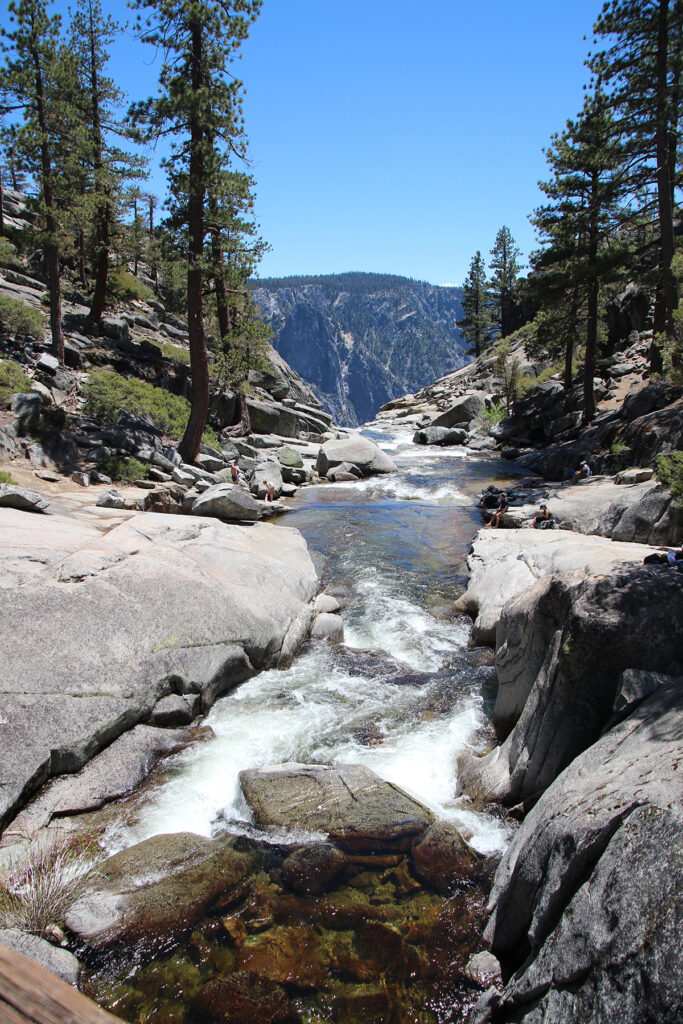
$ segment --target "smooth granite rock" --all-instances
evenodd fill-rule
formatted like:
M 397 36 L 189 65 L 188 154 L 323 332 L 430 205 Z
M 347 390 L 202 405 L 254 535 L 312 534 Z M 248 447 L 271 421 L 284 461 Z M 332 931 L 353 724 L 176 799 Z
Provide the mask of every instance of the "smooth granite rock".
M 355 436 L 344 439 L 326 441 L 319 450 L 316 466 L 317 472 L 324 477 L 329 471 L 342 463 L 347 462 L 356 466 L 363 476 L 395 472 L 397 467 L 392 459 L 373 442 L 367 438 L 360 436 Z
M 680 1018 L 683 1003 L 683 975 L 680 969 L 680 938 L 683 928 L 683 683 L 681 679 L 650 696 L 625 720 L 573 761 L 544 794 L 517 831 L 497 870 L 489 906 L 492 914 L 484 936 L 510 977 L 501 995 L 490 992 L 470 1021 L 503 1024 L 644 1024 L 664 1024 Z
M 68 984 L 77 987 L 80 973 L 80 963 L 74 954 L 65 949 L 55 946 L 43 938 L 15 928 L 0 929 L 0 944 L 13 951 L 20 953 L 39 964 Z
M 214 519 L 168 515 L 137 515 L 105 532 L 65 515 L 35 516 L 5 508 L 0 515 L 0 547 L 11 554 L 0 567 L 3 608 L 0 629 L 0 828 L 51 775 L 75 771 L 122 733 L 147 720 L 158 700 L 173 693 L 199 694 L 205 712 L 219 696 L 261 668 L 287 664 L 308 632 L 318 577 L 299 531 L 267 524 L 229 525 Z
M 192 515 L 209 516 L 229 521 L 237 522 L 254 521 L 260 518 L 261 512 L 258 504 L 248 491 L 238 485 L 230 483 L 224 483 L 211 486 L 195 500 L 192 506 Z

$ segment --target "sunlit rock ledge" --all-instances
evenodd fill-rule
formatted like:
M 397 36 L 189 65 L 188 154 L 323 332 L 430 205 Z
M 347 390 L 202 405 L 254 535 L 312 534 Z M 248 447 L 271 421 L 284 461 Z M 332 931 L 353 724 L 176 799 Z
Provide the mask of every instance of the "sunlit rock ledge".
M 3 508 L 0 519 L 0 588 L 4 597 L 0 623 L 0 828 L 50 776 L 76 772 L 105 746 L 141 722 L 154 721 L 155 705 L 172 694 L 187 696 L 197 712 L 205 712 L 221 694 L 262 668 L 287 664 L 309 631 L 318 579 L 305 542 L 297 530 L 260 523 L 239 525 L 188 516 L 139 514 L 108 529 L 65 514 L 42 516 Z

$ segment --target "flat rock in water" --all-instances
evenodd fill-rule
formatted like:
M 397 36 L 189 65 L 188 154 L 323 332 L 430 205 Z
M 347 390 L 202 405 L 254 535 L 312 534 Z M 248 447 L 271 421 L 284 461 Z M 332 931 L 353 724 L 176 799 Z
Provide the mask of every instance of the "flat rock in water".
M 156 836 L 116 854 L 99 866 L 93 874 L 90 888 L 72 904 L 65 914 L 65 925 L 80 941 L 95 949 L 115 944 L 139 944 L 150 951 L 192 927 L 219 898 L 235 890 L 248 873 L 251 865 L 247 855 L 237 852 L 228 844 L 188 833 Z
M 434 820 L 432 812 L 396 786 L 381 779 L 371 770 L 359 765 L 324 766 L 285 763 L 257 769 L 251 769 L 240 772 L 240 785 L 259 826 L 298 829 L 327 834 L 330 840 L 353 850 L 379 850 L 408 847 L 413 838 L 423 833 Z

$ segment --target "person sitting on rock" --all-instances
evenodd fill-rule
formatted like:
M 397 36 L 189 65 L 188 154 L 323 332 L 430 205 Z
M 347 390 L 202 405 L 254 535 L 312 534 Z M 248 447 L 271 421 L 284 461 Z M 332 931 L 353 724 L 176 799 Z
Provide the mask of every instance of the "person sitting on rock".
M 576 484 L 581 479 L 587 479 L 591 474 L 591 470 L 586 461 L 582 461 L 579 467 L 574 474 L 572 479 L 572 483 Z
M 233 463 L 232 463 L 230 468 L 231 472 L 232 482 L 236 484 L 239 482 L 239 475 L 238 460 L 236 457 Z
M 541 503 L 539 510 L 530 524 L 534 528 L 541 528 L 543 523 L 552 521 L 552 516 L 546 504 Z
M 496 507 L 499 497 L 499 491 L 495 486 L 489 485 L 484 491 L 483 489 L 478 503 L 478 507 L 487 509 Z
M 274 502 L 274 489 L 272 485 L 269 481 L 265 480 L 262 483 L 262 484 L 266 491 L 265 500 L 269 502 Z
M 507 499 L 506 492 L 502 491 L 500 494 L 496 511 L 492 515 L 490 520 L 487 526 L 494 528 L 498 528 L 502 514 L 507 511 L 509 507 Z

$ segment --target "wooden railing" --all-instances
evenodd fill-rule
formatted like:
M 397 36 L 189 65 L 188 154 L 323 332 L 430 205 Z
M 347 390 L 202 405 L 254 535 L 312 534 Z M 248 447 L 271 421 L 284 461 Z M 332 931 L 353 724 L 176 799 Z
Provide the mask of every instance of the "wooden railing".
M 121 1020 L 105 1011 L 69 985 L 33 961 L 18 953 L 10 950 L 0 944 L 0 1024 L 122 1024 Z

